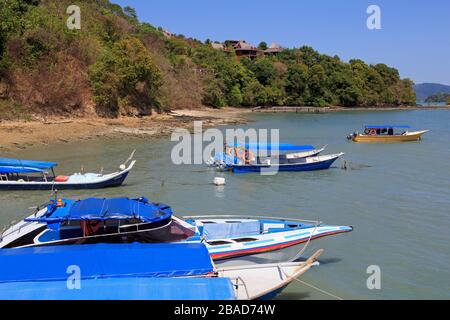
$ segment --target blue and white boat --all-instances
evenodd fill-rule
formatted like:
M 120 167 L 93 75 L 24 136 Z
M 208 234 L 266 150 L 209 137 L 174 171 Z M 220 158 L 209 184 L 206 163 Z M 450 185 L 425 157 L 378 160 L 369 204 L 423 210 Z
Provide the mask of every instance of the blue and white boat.
M 321 155 L 310 157 L 298 159 L 294 162 L 288 163 L 264 162 L 266 163 L 253 163 L 245 164 L 241 163 L 230 166 L 233 173 L 263 172 L 269 173 L 272 172 L 297 171 L 309 171 L 322 170 L 329 169 L 334 162 L 338 159 L 344 155 L 344 153 L 339 153 L 337 154 L 325 155 Z
M 298 171 L 308 171 L 328 169 L 337 159 L 341 157 L 344 153 L 333 154 L 329 155 L 319 155 L 327 146 L 318 149 L 313 146 L 309 145 L 275 144 L 252 144 L 226 146 L 226 154 L 219 153 L 214 158 L 209 161 L 208 165 L 223 170 L 229 170 L 236 173 L 259 172 Z M 261 151 L 269 156 L 260 157 Z
M 235 165 L 252 162 L 261 163 L 275 162 L 288 164 L 297 162 L 298 160 L 319 155 L 327 146 L 321 148 L 317 148 L 311 145 L 296 145 L 284 143 L 276 144 L 249 143 L 244 145 L 239 144 L 227 145 L 225 148 L 225 153 L 217 153 L 207 164 L 212 167 L 223 169 L 230 169 Z M 259 152 L 264 152 L 268 156 L 259 156 Z
M 55 162 L 16 159 L 6 158 L 0 158 L 0 190 L 50 190 L 55 189 L 59 190 L 64 189 L 93 189 L 120 186 L 124 181 L 133 167 L 136 161 L 131 159 L 134 153 L 131 156 L 125 163 L 120 165 L 119 171 L 107 174 L 101 173 L 88 173 L 80 172 L 68 176 L 62 175 L 56 175 L 54 168 L 59 164 Z
M 185 243 L 165 244 L 135 244 L 108 244 L 61 246 L 55 246 L 0 250 L 0 299 L 11 300 L 103 300 L 107 299 L 122 300 L 200 300 L 269 299 L 274 297 L 284 289 L 288 284 L 311 268 L 322 250 L 318 251 L 304 262 L 294 262 L 238 267 L 217 267 L 212 263 L 207 249 L 202 243 L 190 244 Z
M 350 232 L 354 229 L 350 226 L 343 226 L 327 225 L 319 221 L 302 220 L 292 218 L 258 217 L 245 217 L 232 215 L 226 216 L 187 216 L 182 219 L 196 227 L 196 234 L 185 241 L 190 242 L 203 241 L 207 247 L 213 259 L 219 263 L 228 263 L 230 259 L 239 260 L 241 264 L 249 262 L 262 261 L 276 261 L 291 260 L 299 251 L 299 246 L 313 240 L 333 235 Z
M 173 214 L 170 206 L 158 203 L 152 203 L 145 198 L 133 199 L 123 198 L 101 199 L 92 198 L 83 200 L 57 199 L 37 208 L 36 212 L 6 230 L 0 238 L 0 248 L 8 248 L 76 244 L 89 244 L 105 242 L 112 243 L 128 243 L 133 242 L 150 243 L 175 242 L 204 243 L 213 259 L 226 264 L 230 259 L 246 257 L 248 263 L 255 258 L 259 260 L 264 259 L 268 262 L 289 260 L 299 252 L 299 245 L 323 237 L 349 232 L 354 229 L 349 226 L 340 226 L 326 225 L 319 221 L 309 221 L 290 219 L 258 217 L 246 218 L 235 216 L 203 216 L 176 218 Z
M 89 198 L 84 200 L 56 199 L 38 207 L 36 212 L 8 229 L 4 232 L 0 239 L 0 248 L 11 248 L 35 246 L 105 243 L 129 243 L 134 242 L 151 243 L 172 242 L 184 240 L 195 234 L 194 226 L 189 225 L 174 217 L 170 206 L 159 203 L 152 203 L 147 199 L 143 197 L 138 199 L 118 198 L 105 199 Z

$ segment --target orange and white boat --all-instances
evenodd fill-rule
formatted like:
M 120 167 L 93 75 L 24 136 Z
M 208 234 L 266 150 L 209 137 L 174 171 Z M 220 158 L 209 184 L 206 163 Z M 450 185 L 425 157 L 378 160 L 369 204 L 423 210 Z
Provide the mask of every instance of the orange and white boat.
M 422 135 L 430 130 L 410 131 L 407 130 L 411 127 L 407 125 L 365 125 L 364 128 L 364 133 L 355 132 L 346 138 L 355 142 L 372 143 L 382 143 L 397 142 L 416 141 L 421 140 Z

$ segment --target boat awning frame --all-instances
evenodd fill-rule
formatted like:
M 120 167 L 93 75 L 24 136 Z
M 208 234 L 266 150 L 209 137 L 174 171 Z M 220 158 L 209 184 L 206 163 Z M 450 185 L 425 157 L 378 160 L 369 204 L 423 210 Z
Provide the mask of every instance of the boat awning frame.
M 369 129 L 383 129 L 392 128 L 403 129 L 407 129 L 412 128 L 408 125 L 365 125 L 364 128 Z
M 243 147 L 250 150 L 268 150 L 291 151 L 307 151 L 316 149 L 314 146 L 310 145 L 296 145 L 285 143 L 276 144 L 258 143 L 248 143 L 244 144 L 236 143 L 234 144 L 229 144 L 228 147 Z

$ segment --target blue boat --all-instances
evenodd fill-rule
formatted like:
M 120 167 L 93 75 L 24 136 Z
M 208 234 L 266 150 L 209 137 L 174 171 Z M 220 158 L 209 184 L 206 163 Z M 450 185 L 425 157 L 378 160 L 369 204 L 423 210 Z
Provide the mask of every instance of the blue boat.
M 125 243 L 138 242 L 147 243 L 180 241 L 194 235 L 193 227 L 174 218 L 171 207 L 160 203 L 152 203 L 147 199 L 143 197 L 138 199 L 118 198 L 105 199 L 91 198 L 76 201 L 68 199 L 61 199 L 51 200 L 34 214 L 26 218 L 5 232 L 0 239 L 0 248 L 11 248 L 31 246 L 38 246 L 103 243 Z
M 92 198 L 81 200 L 57 199 L 37 208 L 36 212 L 7 229 L 0 237 L 0 248 L 21 248 L 25 247 L 107 243 L 162 243 L 177 242 L 204 243 L 213 259 L 221 264 L 234 263 L 238 257 L 241 264 L 255 260 L 271 262 L 289 260 L 298 253 L 300 245 L 319 238 L 353 231 L 351 226 L 326 225 L 319 221 L 309 221 L 292 218 L 287 219 L 270 217 L 208 216 L 175 217 L 170 206 L 159 203 L 153 203 L 143 197 L 137 199 L 119 198 L 102 199 Z
M 227 145 L 225 148 L 225 153 L 217 153 L 208 163 L 209 166 L 221 169 L 230 169 L 235 165 L 247 163 L 257 163 L 261 164 L 269 162 L 274 162 L 286 164 L 297 162 L 302 159 L 316 156 L 325 150 L 326 146 L 320 148 L 316 148 L 311 145 L 296 145 L 284 143 L 275 144 L 259 143 L 248 143 L 246 144 L 237 144 Z M 260 153 L 267 154 L 267 156 L 260 156 Z
M 122 184 L 135 164 L 135 160 L 132 160 L 134 152 L 125 163 L 120 165 L 119 171 L 107 174 L 99 173 L 88 173 L 80 172 L 68 176 L 62 175 L 56 175 L 54 169 L 59 163 L 53 162 L 16 159 L 6 158 L 0 158 L 0 190 L 26 190 L 79 189 L 94 189 L 119 186 Z M 127 165 L 128 161 L 131 164 Z
M 264 265 L 224 268 L 216 268 L 211 261 L 208 251 L 202 243 L 192 244 L 181 243 L 177 244 L 107 244 L 39 247 L 29 248 L 0 250 L 0 299 L 14 300 L 21 299 L 45 300 L 56 299 L 90 299 L 94 300 L 119 299 L 253 299 L 272 298 L 281 291 L 295 278 L 308 271 L 322 252 L 318 251 L 305 262 L 281 263 L 274 265 Z
M 229 166 L 231 170 L 235 173 L 262 172 L 267 172 L 298 171 L 307 171 L 322 170 L 330 168 L 333 163 L 345 153 L 338 153 L 340 154 L 325 155 L 321 155 L 317 156 L 298 159 L 296 161 L 287 163 L 275 163 L 269 162 L 265 163 L 245 164 L 234 164 Z

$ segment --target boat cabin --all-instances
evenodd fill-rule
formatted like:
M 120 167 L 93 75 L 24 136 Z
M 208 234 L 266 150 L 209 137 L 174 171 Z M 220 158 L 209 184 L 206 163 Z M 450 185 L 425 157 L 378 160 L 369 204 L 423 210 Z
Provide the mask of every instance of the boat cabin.
M 402 135 L 408 132 L 404 129 L 408 129 L 411 127 L 407 125 L 367 125 L 365 126 L 364 127 L 364 134 L 367 135 L 386 135 L 390 136 L 397 135 Z

